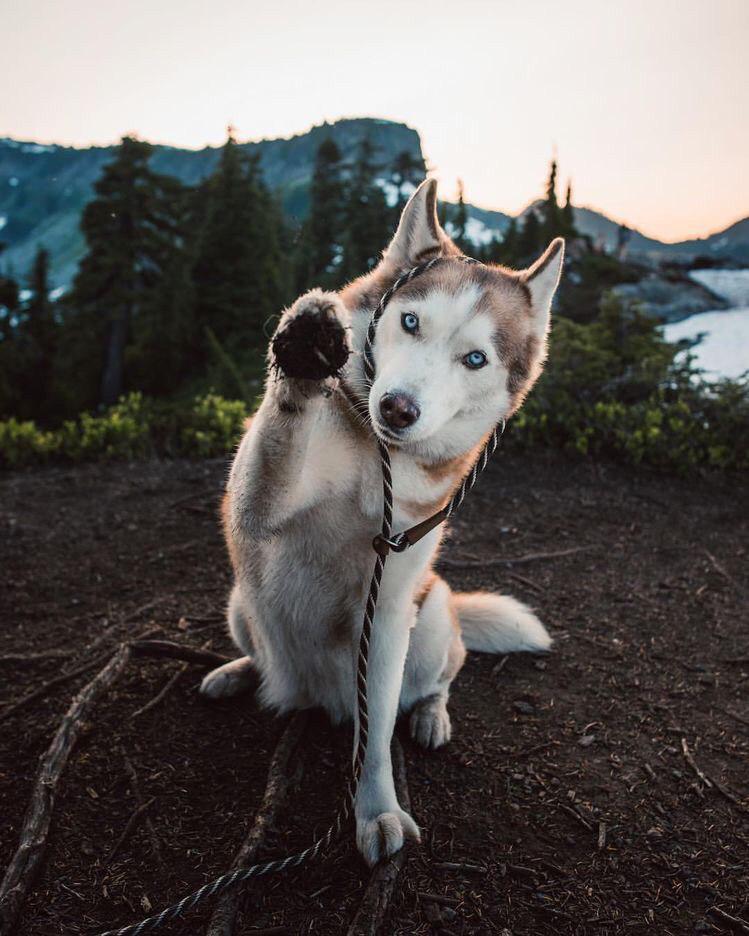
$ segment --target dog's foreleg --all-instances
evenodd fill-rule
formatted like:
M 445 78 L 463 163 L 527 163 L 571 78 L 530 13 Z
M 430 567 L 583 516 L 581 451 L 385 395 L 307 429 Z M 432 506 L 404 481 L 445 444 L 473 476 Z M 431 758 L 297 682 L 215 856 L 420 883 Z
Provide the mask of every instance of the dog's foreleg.
M 348 353 L 346 310 L 336 295 L 316 290 L 301 297 L 283 314 L 269 352 L 269 369 L 264 399 L 241 445 L 229 479 L 230 517 L 233 532 L 240 535 L 243 531 L 264 538 L 273 534 L 298 511 L 313 506 L 330 481 L 317 472 L 304 470 L 310 444 L 331 390 L 333 376 Z
M 400 808 L 394 786 L 390 746 L 396 719 L 414 609 L 410 602 L 390 603 L 382 597 L 374 620 L 370 645 L 368 671 L 368 739 L 366 755 L 356 801 L 356 835 L 358 848 L 368 864 L 373 865 L 381 858 L 396 852 L 402 847 L 405 838 L 419 839 L 418 827 L 411 816 Z

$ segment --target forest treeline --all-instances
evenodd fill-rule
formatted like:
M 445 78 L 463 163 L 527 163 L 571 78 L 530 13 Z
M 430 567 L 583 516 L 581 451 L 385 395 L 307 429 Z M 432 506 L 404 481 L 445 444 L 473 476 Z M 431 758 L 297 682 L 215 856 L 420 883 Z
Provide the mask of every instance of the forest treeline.
M 101 175 L 80 222 L 87 249 L 70 290 L 53 303 L 49 287 L 49 255 L 41 247 L 23 289 L 11 276 L 0 277 L 0 464 L 13 466 L 57 460 L 158 455 L 216 455 L 230 448 L 260 391 L 265 349 L 280 310 L 312 285 L 335 289 L 373 266 L 391 236 L 407 198 L 427 172 L 423 160 L 405 150 L 384 166 L 373 144 L 364 137 L 352 154 L 343 154 L 331 138 L 317 149 L 309 193 L 309 211 L 300 223 L 284 216 L 277 197 L 265 184 L 257 157 L 248 156 L 230 133 L 213 174 L 193 188 L 150 168 L 151 145 L 125 136 Z M 461 188 L 456 205 L 440 205 L 441 220 L 460 248 L 479 259 L 519 268 L 531 263 L 555 235 L 567 237 L 570 247 L 556 308 L 547 370 L 516 422 L 519 445 L 548 445 L 582 454 L 593 453 L 681 472 L 698 465 L 737 469 L 749 465 L 749 397 L 746 381 L 709 383 L 664 340 L 655 320 L 607 296 L 612 285 L 639 280 L 644 270 L 602 251 L 575 230 L 570 186 L 563 201 L 557 199 L 557 165 L 552 161 L 544 195 L 500 236 L 478 247 L 467 237 L 469 219 Z
M 424 161 L 405 150 L 384 166 L 366 136 L 347 159 L 330 137 L 318 147 L 310 188 L 308 216 L 300 223 L 285 218 L 275 195 L 265 186 L 257 157 L 248 156 L 229 134 L 214 173 L 194 189 L 149 167 L 153 148 L 146 142 L 125 136 L 95 186 L 95 196 L 84 209 L 81 225 L 87 249 L 70 291 L 55 303 L 50 300 L 48 253 L 41 247 L 27 279 L 27 297 L 21 300 L 21 285 L 6 277 L 0 284 L 0 414 L 53 425 L 82 411 L 113 405 L 124 392 L 138 391 L 157 398 L 210 389 L 242 399 L 250 395 L 248 380 L 258 375 L 274 316 L 299 293 L 313 286 L 337 288 L 375 264 L 394 229 L 406 199 L 426 174 Z M 533 259 L 554 235 L 573 233 L 571 203 L 556 204 L 554 166 L 546 198 L 539 212 L 531 211 L 519 230 L 514 220 L 503 240 L 496 239 L 478 251 L 479 258 L 511 264 Z M 467 215 L 461 192 L 457 206 L 442 206 L 443 220 L 464 251 L 478 253 L 466 236 Z

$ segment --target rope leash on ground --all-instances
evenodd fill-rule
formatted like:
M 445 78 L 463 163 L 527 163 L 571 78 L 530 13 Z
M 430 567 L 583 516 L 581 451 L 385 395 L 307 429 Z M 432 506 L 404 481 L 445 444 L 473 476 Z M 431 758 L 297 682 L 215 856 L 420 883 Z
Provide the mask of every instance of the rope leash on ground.
M 357 790 L 366 755 L 368 734 L 367 675 L 370 639 L 378 597 L 387 558 L 390 551 L 401 552 L 408 548 L 449 517 L 460 506 L 497 447 L 505 426 L 503 418 L 494 428 L 476 461 L 447 505 L 432 516 L 403 532 L 392 535 L 393 492 L 390 454 L 387 445 L 378 438 L 377 442 L 381 463 L 383 486 L 383 511 L 381 529 L 373 542 L 376 559 L 364 612 L 358 651 L 356 680 L 359 729 L 357 739 L 352 774 L 347 786 L 344 802 L 327 832 L 306 849 L 292 855 L 228 872 L 159 912 L 136 923 L 99 933 L 98 936 L 139 936 L 181 916 L 202 901 L 248 880 L 282 872 L 297 867 L 317 857 L 335 841 L 353 814 Z M 375 375 L 373 348 L 378 324 L 393 295 L 401 288 L 439 264 L 448 262 L 475 263 L 480 262 L 468 257 L 444 258 L 438 257 L 414 267 L 395 281 L 381 297 L 369 323 L 363 357 L 365 374 L 370 387 Z

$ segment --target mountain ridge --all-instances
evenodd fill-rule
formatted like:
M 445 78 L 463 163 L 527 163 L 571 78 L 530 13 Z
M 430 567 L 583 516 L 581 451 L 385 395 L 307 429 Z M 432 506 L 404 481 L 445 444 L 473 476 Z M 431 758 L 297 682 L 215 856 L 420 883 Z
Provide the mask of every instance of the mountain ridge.
M 92 196 L 94 182 L 112 155 L 116 145 L 81 147 L 23 141 L 0 137 L 0 238 L 8 247 L 0 257 L 0 268 L 23 280 L 31 266 L 38 245 L 49 249 L 52 261 L 51 283 L 61 288 L 70 284 L 85 247 L 79 228 L 80 214 Z M 343 153 L 351 152 L 365 135 L 374 143 L 381 161 L 388 162 L 404 150 L 423 157 L 418 131 L 404 123 L 378 118 L 347 118 L 315 125 L 303 133 L 240 143 L 244 150 L 258 155 L 265 182 L 279 193 L 286 212 L 298 218 L 305 216 L 315 151 L 324 137 L 332 136 Z M 744 218 L 709 236 L 675 243 L 662 242 L 632 228 L 628 248 L 630 253 L 655 261 L 667 259 L 689 261 L 701 253 L 720 261 L 749 264 L 749 218 Z M 154 144 L 153 167 L 158 172 L 174 175 L 186 184 L 195 185 L 212 172 L 222 147 L 207 146 L 200 149 L 187 149 L 164 144 Z M 476 243 L 484 243 L 505 231 L 512 216 L 501 211 L 467 204 L 468 217 L 467 236 Z M 577 228 L 608 249 L 614 249 L 620 225 L 600 211 L 583 206 L 574 208 Z

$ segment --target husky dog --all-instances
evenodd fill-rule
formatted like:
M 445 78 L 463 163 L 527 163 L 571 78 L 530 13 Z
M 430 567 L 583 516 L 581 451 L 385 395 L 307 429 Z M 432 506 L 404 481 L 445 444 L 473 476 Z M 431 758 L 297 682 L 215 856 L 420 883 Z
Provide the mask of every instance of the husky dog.
M 272 342 L 265 397 L 237 450 L 221 512 L 236 581 L 228 605 L 229 629 L 242 656 L 206 675 L 200 691 L 212 698 L 230 696 L 260 681 L 259 700 L 278 711 L 321 706 L 335 722 L 356 716 L 355 666 L 363 609 L 375 558 L 371 541 L 380 528 L 382 501 L 380 463 L 373 431 L 391 447 L 394 496 L 393 530 L 400 531 L 426 518 L 446 504 L 498 420 L 512 416 L 537 378 L 545 357 L 551 303 L 562 269 L 564 241 L 556 239 L 530 269 L 517 273 L 498 266 L 442 262 L 394 294 L 379 324 L 374 349 L 376 376 L 371 389 L 364 378 L 362 352 L 370 315 L 382 294 L 404 270 L 433 257 L 460 257 L 460 252 L 438 223 L 435 182 L 424 181 L 405 207 L 397 230 L 378 267 L 336 293 L 311 290 L 283 313 L 276 336 L 299 337 L 298 347 L 313 360 L 333 331 L 351 353 L 339 376 L 317 380 L 279 372 Z M 417 824 L 397 803 L 389 745 L 398 712 L 409 713 L 412 737 L 426 748 L 438 748 L 450 739 L 449 688 L 470 649 L 490 653 L 548 650 L 552 640 L 530 609 L 509 596 L 455 593 L 432 569 L 444 530 L 440 526 L 405 553 L 391 555 L 384 572 L 370 645 L 368 686 L 369 732 L 367 751 L 355 806 L 357 847 L 370 865 L 400 849 L 405 838 L 419 839 Z

